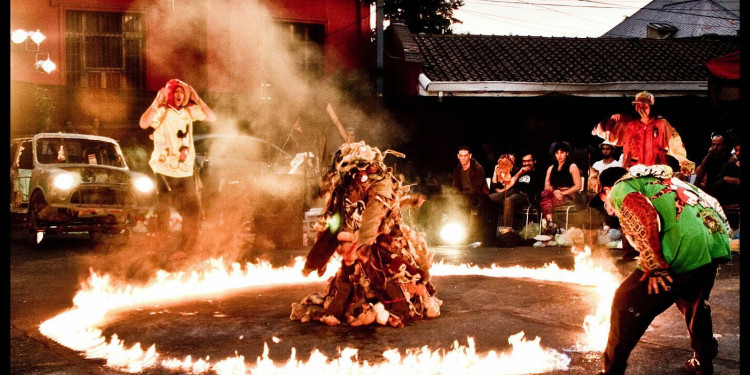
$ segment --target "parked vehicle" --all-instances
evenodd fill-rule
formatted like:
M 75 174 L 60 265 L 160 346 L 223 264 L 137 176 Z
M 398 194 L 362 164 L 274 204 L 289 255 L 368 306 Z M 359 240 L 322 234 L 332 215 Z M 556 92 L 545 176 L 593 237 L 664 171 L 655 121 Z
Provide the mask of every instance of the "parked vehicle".
M 150 176 L 129 170 L 119 144 L 113 139 L 101 136 L 64 133 L 43 133 L 30 137 L 11 140 L 10 155 L 10 210 L 12 215 L 22 215 L 25 228 L 29 229 L 31 243 L 41 244 L 47 234 L 86 232 L 93 237 L 99 233 L 127 234 L 131 228 L 139 220 L 143 220 L 153 205 L 155 197 L 155 184 Z
M 226 236 L 238 237 L 250 246 L 284 248 L 298 248 L 302 245 L 305 196 L 305 176 L 301 169 L 291 170 L 293 156 L 267 141 L 253 136 L 230 134 L 204 134 L 195 136 L 196 162 L 202 185 L 201 194 L 205 220 L 208 224 L 220 227 Z

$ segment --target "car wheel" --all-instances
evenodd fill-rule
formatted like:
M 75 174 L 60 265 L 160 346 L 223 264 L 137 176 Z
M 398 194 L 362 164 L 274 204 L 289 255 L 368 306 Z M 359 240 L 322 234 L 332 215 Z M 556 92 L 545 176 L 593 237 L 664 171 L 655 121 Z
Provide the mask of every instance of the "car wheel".
M 37 191 L 33 193 L 29 201 L 27 215 L 28 241 L 31 245 L 36 247 L 41 246 L 44 242 L 45 230 L 39 217 L 39 213 L 48 205 L 42 194 Z

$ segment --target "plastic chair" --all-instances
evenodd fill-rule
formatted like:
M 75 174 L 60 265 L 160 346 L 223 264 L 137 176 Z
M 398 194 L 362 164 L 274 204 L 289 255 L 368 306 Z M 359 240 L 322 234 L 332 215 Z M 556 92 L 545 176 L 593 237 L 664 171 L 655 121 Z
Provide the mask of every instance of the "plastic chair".
M 564 216 L 565 218 L 565 230 L 566 232 L 569 228 L 570 215 L 579 212 L 579 208 L 583 206 L 577 202 L 584 199 L 581 198 L 586 197 L 585 180 L 586 180 L 583 176 L 581 179 L 581 190 L 575 194 L 573 203 L 566 204 L 555 207 L 553 211 L 553 217 Z M 588 211 L 589 217 L 589 223 L 590 221 L 590 210 Z M 585 208 L 588 210 L 588 207 Z
M 730 205 L 727 205 L 722 207 L 726 217 L 729 218 L 735 216 L 736 218 L 737 228 L 731 228 L 734 230 L 738 229 L 740 225 L 740 217 L 741 219 L 740 212 L 740 205 L 738 204 L 734 204 Z M 730 219 L 730 223 L 733 222 Z

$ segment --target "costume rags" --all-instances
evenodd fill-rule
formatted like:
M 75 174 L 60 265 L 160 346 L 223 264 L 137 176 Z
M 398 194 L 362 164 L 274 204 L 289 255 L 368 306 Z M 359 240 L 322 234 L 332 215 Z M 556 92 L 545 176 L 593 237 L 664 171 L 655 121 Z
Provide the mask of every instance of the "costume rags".
M 328 188 L 324 213 L 319 219 L 315 241 L 308 254 L 303 272 L 306 275 L 313 271 L 323 274 L 334 253 L 341 257 L 341 267 L 329 282 L 324 294 L 314 293 L 292 305 L 291 319 L 306 322 L 315 320 L 330 325 L 345 323 L 354 326 L 376 323 L 400 327 L 406 322 L 416 319 L 438 317 L 442 302 L 434 296 L 435 290 L 430 280 L 430 270 L 434 253 L 428 249 L 423 235 L 414 231 L 403 221 L 401 210 L 417 200 L 404 194 L 399 180 L 393 176 L 392 170 L 383 163 L 384 156 L 390 153 L 403 157 L 401 154 L 388 150 L 383 153 L 362 141 L 345 144 L 336 152 L 330 172 L 327 177 Z
M 671 168 L 664 165 L 645 166 L 633 165 L 627 174 L 615 183 L 609 196 L 611 203 L 620 213 L 622 233 L 640 254 L 637 268 L 619 287 L 615 293 L 611 310 L 611 323 L 608 341 L 604 354 L 605 373 L 620 374 L 624 372 L 628 356 L 655 317 L 674 304 L 685 318 L 695 356 L 701 363 L 709 363 L 717 355 L 718 343 L 713 337 L 710 305 L 708 301 L 719 263 L 731 260 L 726 217 L 717 201 L 693 185 L 673 177 Z M 655 294 L 648 294 L 648 277 L 641 281 L 643 275 L 670 276 L 673 280 L 670 287 Z
M 201 121 L 207 117 L 199 106 L 190 101 L 190 87 L 185 83 L 176 79 L 168 81 L 165 88 L 167 92 L 167 103 L 155 109 L 151 126 L 154 130 L 153 135 L 154 148 L 150 158 L 149 164 L 156 175 L 156 179 L 159 195 L 155 210 L 158 230 L 165 234 L 168 230 L 170 214 L 169 207 L 173 205 L 182 217 L 183 232 L 189 241 L 195 240 L 200 228 L 200 199 L 198 191 L 198 183 L 194 174 L 195 156 L 195 149 L 193 141 L 193 121 Z M 174 92 L 177 87 L 182 87 L 185 97 L 184 103 L 190 103 L 178 108 L 175 103 Z
M 674 127 L 663 117 L 649 118 L 647 123 L 643 123 L 640 119 L 632 119 L 622 115 L 620 121 L 609 120 L 601 122 L 592 130 L 592 134 L 600 137 L 618 147 L 622 147 L 622 167 L 628 169 L 631 165 L 642 164 L 646 165 L 667 164 L 666 155 L 673 155 L 681 164 L 687 162 L 686 151 L 680 136 Z

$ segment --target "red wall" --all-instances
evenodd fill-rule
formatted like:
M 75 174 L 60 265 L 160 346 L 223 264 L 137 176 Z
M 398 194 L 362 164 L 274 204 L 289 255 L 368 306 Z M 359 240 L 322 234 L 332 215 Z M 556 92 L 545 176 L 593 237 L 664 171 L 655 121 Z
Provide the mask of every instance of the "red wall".
M 252 21 L 238 16 L 232 18 L 232 8 L 241 6 L 248 1 L 230 0 L 224 2 L 205 0 L 190 1 L 189 7 L 184 0 L 159 0 L 160 8 L 143 6 L 155 2 L 132 0 L 11 0 L 10 30 L 20 29 L 31 30 L 39 29 L 48 37 L 41 45 L 40 52 L 49 53 L 50 59 L 57 64 L 57 69 L 50 74 L 40 73 L 34 70 L 35 53 L 25 51 L 18 47 L 11 47 L 11 79 L 23 82 L 64 86 L 64 13 L 67 9 L 105 11 L 134 11 L 146 14 L 146 90 L 155 91 L 170 77 L 181 76 L 186 80 L 209 82 L 206 77 L 196 77 L 206 74 L 205 67 L 213 63 L 228 69 L 252 69 L 257 60 L 230 64 L 237 55 L 232 49 L 232 41 L 247 39 L 247 28 L 255 30 L 253 37 L 262 39 L 264 30 L 247 24 Z M 328 74 L 342 67 L 347 71 L 366 67 L 362 48 L 369 39 L 369 8 L 366 2 L 358 0 L 328 0 L 311 2 L 307 0 L 260 0 L 259 2 L 275 20 L 294 22 L 323 24 L 326 31 L 324 66 Z M 199 66 L 191 64 L 184 70 L 180 64 L 166 68 L 152 62 L 165 58 L 163 46 L 178 43 L 188 44 L 193 50 L 187 57 L 196 61 Z M 175 38 L 164 30 L 179 28 L 179 21 L 165 27 L 163 20 L 171 16 L 191 18 L 191 25 L 203 23 L 201 35 L 185 35 Z M 185 61 L 185 55 L 171 47 L 173 59 Z M 214 88 L 224 88 L 224 82 L 217 82 Z M 189 13 L 197 9 L 200 14 Z
M 35 106 L 38 96 L 38 87 L 44 87 L 51 95 L 55 104 L 52 122 L 60 123 L 67 118 L 84 123 L 95 117 L 102 119 L 102 127 L 129 128 L 141 113 L 135 109 L 146 107 L 152 99 L 152 93 L 160 88 L 169 78 L 182 78 L 202 93 L 232 93 L 241 95 L 258 90 L 259 83 L 266 82 L 282 85 L 283 70 L 272 71 L 278 62 L 269 51 L 278 50 L 269 36 L 271 24 L 268 20 L 319 24 L 325 27 L 324 55 L 323 59 L 324 73 L 329 74 L 341 69 L 347 71 L 370 68 L 369 58 L 364 51 L 369 44 L 369 6 L 365 0 L 257 0 L 258 3 L 242 0 L 11 0 L 10 30 L 41 30 L 47 36 L 39 51 L 47 53 L 58 68 L 50 74 L 37 72 L 34 68 L 35 52 L 27 52 L 21 47 L 11 46 L 11 128 L 22 129 L 25 134 L 41 127 Z M 129 91 L 80 89 L 65 87 L 64 34 L 65 10 L 85 10 L 141 13 L 145 16 L 144 65 L 144 90 Z

